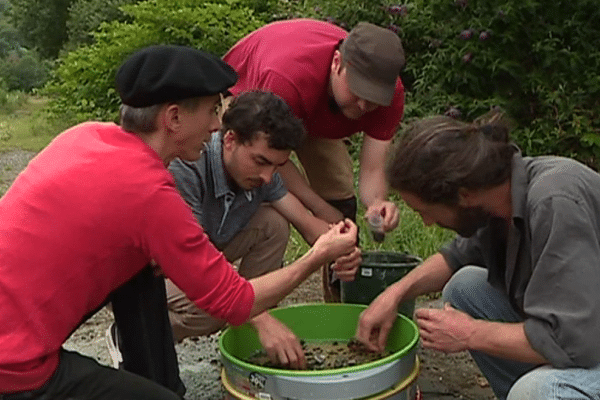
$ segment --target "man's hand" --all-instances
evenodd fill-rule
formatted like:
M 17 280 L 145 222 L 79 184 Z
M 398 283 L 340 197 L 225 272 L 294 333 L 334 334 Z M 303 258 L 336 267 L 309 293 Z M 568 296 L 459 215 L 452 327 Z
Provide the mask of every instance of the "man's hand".
M 303 349 L 299 341 L 295 335 L 287 326 L 267 312 L 264 312 L 253 319 L 252 323 L 258 333 L 259 339 L 271 362 L 292 369 L 306 369 L 306 362 Z
M 319 237 L 311 249 L 301 257 L 288 266 L 250 280 L 255 296 L 250 315 L 255 316 L 278 303 L 284 296 L 288 294 L 298 285 L 318 269 L 342 256 L 348 255 L 352 258 L 356 248 L 357 228 L 353 222 L 348 219 L 334 225 L 326 232 Z
M 399 211 L 395 203 L 388 201 L 376 201 L 368 207 L 365 213 L 365 217 L 368 218 L 373 215 L 380 215 L 383 220 L 382 229 L 384 232 L 388 232 L 396 228 L 399 222 Z
M 419 328 L 423 347 L 432 349 L 447 353 L 454 353 L 469 349 L 469 340 L 474 331 L 473 318 L 464 312 L 455 309 L 447 302 L 442 309 L 418 309 L 415 313 L 416 322 Z
M 360 265 L 362 261 L 361 252 L 359 248 L 355 247 L 354 251 L 351 253 L 337 258 L 331 267 L 337 277 L 342 281 L 348 282 L 349 281 L 353 281 Z
M 385 350 L 388 335 L 397 317 L 398 311 L 398 301 L 396 296 L 389 290 L 385 290 L 371 303 L 367 309 L 362 312 L 359 318 L 356 334 L 356 338 L 368 348 L 373 351 L 381 352 Z
M 320 254 L 324 257 L 323 263 L 327 263 L 343 256 L 351 256 L 356 251 L 357 227 L 350 219 L 344 219 L 346 220 L 331 225 L 330 229 L 318 238 L 312 248 L 312 250 Z

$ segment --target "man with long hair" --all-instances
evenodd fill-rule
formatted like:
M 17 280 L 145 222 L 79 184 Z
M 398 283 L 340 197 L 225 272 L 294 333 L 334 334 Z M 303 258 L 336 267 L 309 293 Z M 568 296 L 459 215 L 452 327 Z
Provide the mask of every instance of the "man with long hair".
M 600 395 L 600 347 L 597 343 L 600 331 L 600 174 L 572 159 L 548 156 L 524 157 L 509 138 L 509 125 L 501 112 L 494 111 L 473 123 L 466 123 L 442 116 L 424 119 L 410 127 L 397 145 L 388 168 L 390 183 L 406 204 L 419 213 L 426 225 L 436 224 L 457 231 L 458 237 L 377 297 L 360 318 L 356 336 L 374 350 L 382 350 L 399 304 L 422 294 L 443 290 L 444 309 L 418 309 L 415 315 L 424 347 L 450 353 L 469 350 L 499 399 L 597 399 Z

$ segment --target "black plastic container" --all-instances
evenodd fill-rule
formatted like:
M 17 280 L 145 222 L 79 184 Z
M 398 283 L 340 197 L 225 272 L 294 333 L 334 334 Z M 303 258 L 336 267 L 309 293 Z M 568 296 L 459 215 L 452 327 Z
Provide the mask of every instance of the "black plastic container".
M 423 261 L 418 257 L 404 253 L 394 252 L 379 251 L 377 252 L 366 252 L 362 254 L 363 261 L 360 266 L 357 272 L 355 280 L 351 282 L 341 282 L 341 299 L 343 303 L 361 304 L 368 305 L 382 292 L 389 286 L 402 278 L 410 271 Z M 401 304 L 399 307 L 399 312 L 407 317 L 412 318 L 415 306 L 414 301 L 409 301 Z

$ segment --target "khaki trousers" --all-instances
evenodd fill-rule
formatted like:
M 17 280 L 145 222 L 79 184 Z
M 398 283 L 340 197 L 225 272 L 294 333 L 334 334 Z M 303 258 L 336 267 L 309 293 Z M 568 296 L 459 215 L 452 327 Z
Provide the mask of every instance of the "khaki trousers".
M 296 154 L 303 168 L 310 186 L 319 196 L 328 201 L 346 200 L 355 197 L 353 162 L 344 139 L 328 139 L 316 138 L 309 135 L 300 148 L 296 150 Z M 326 264 L 322 269 L 323 294 L 325 302 L 340 302 L 339 284 L 333 285 L 331 281 L 331 272 Z
M 247 279 L 258 277 L 281 267 L 289 235 L 289 222 L 270 205 L 265 204 L 261 206 L 249 222 L 221 251 L 230 262 L 240 260 L 238 271 L 240 275 Z M 179 342 L 186 337 L 209 335 L 223 328 L 227 323 L 223 320 L 214 318 L 194 305 L 180 289 L 167 279 L 166 283 L 168 311 L 175 341 Z
M 309 184 L 314 191 L 325 200 L 345 200 L 355 196 L 354 183 L 353 163 L 344 140 L 342 139 L 327 139 L 315 138 L 308 135 L 300 147 L 296 150 L 296 154 L 306 174 Z

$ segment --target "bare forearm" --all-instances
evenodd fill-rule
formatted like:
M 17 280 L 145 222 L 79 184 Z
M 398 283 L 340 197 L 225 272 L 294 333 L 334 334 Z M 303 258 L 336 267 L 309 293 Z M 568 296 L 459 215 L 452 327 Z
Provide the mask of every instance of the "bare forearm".
M 305 222 L 301 223 L 293 224 L 308 244 L 312 245 L 321 234 L 327 231 L 328 224 L 322 220 L 318 219 L 311 215 L 307 216 L 307 217 Z M 310 221 L 314 219 L 315 221 Z
M 323 264 L 327 262 L 327 258 L 319 254 L 313 248 L 303 256 L 291 265 L 253 279 L 249 281 L 253 286 L 255 294 L 255 300 L 251 312 L 251 316 L 255 316 L 269 308 L 274 306 Z
M 331 223 L 340 222 L 343 218 L 341 212 L 336 209 L 319 196 L 309 185 L 305 179 L 300 173 L 298 169 L 290 160 L 284 165 L 277 170 L 282 177 L 289 192 L 293 194 L 301 203 L 317 217 Z
M 309 211 L 293 194 L 288 192 L 284 197 L 272 203 L 274 208 L 290 222 L 291 222 L 298 231 L 310 245 L 314 244 L 318 237 L 329 230 L 329 223 L 322 219 L 318 218 Z
M 359 194 L 362 204 L 367 208 L 376 202 L 386 200 L 388 191 L 388 185 L 385 173 L 386 157 L 391 145 L 391 140 L 384 141 L 375 139 L 369 136 L 365 135 L 361 149 L 360 160 L 359 185 Z
M 422 346 L 447 353 L 453 353 L 466 350 L 476 351 L 497 357 L 511 360 L 536 364 L 546 364 L 546 360 L 532 348 L 524 332 L 524 323 L 516 323 L 496 322 L 474 318 L 468 314 L 452 307 L 448 302 L 441 309 L 421 308 L 416 310 L 414 316 L 420 332 Z
M 334 225 L 325 233 L 319 237 L 311 249 L 299 259 L 287 267 L 280 269 L 250 280 L 254 290 L 255 296 L 254 302 L 251 310 L 250 317 L 254 316 L 270 307 L 274 306 L 312 273 L 321 267 L 320 266 L 343 256 L 353 255 L 349 263 L 357 266 L 360 261 L 360 253 L 355 246 L 358 228 L 351 220 L 347 219 Z
M 270 318 L 271 319 L 275 317 L 270 316 L 268 312 L 267 311 L 263 311 L 263 312 L 257 314 L 254 318 L 250 319 L 249 323 L 258 331 L 262 328 L 266 326 Z
M 359 175 L 359 195 L 361 203 L 367 208 L 371 205 L 378 201 L 384 201 L 387 197 L 388 187 L 384 173 L 382 168 L 367 170 L 361 167 Z
M 404 302 L 415 298 L 420 295 L 436 292 L 441 290 L 452 275 L 452 271 L 441 254 L 438 253 L 426 259 L 423 263 L 412 270 L 402 279 L 390 287 L 390 290 L 395 292 L 399 302 Z

